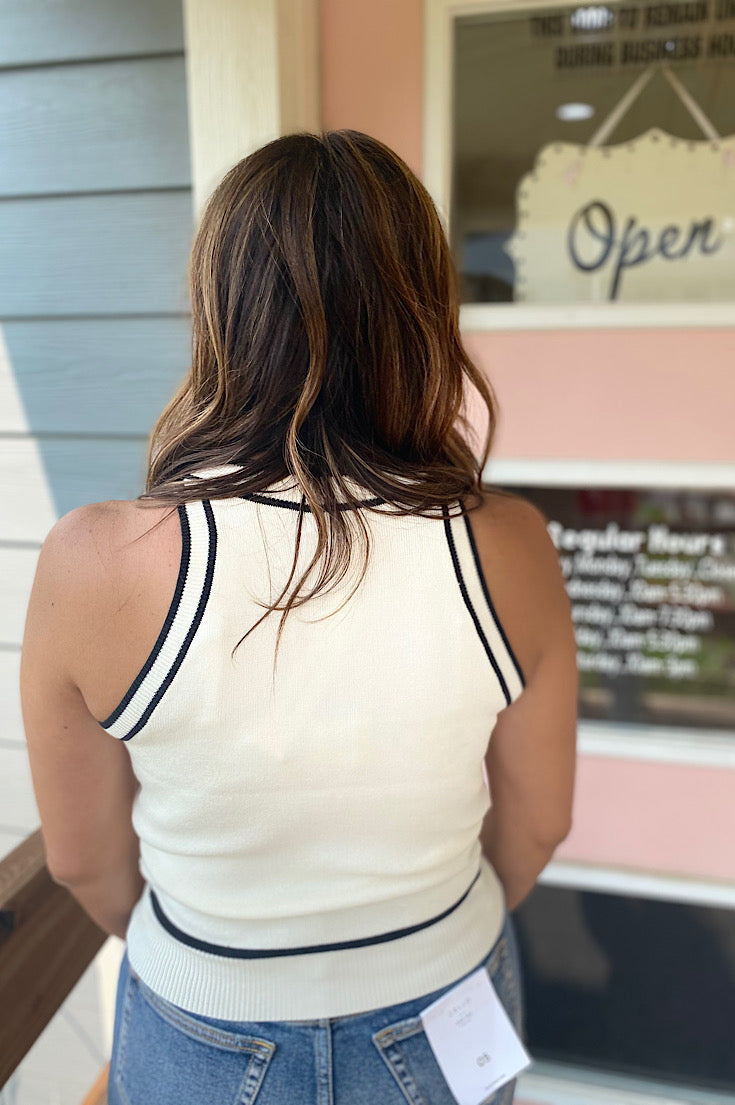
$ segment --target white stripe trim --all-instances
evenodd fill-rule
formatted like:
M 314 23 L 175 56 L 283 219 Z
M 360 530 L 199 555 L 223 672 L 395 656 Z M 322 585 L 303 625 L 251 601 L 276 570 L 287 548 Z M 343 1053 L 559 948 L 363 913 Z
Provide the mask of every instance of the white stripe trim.
M 523 689 L 523 684 L 501 634 L 498 621 L 489 606 L 474 557 L 464 517 L 452 516 L 449 521 L 461 573 L 467 593 L 488 644 L 508 689 L 511 702 L 515 701 Z M 488 585 L 487 590 L 493 596 Z
M 126 738 L 140 721 L 172 669 L 192 625 L 204 590 L 211 543 L 204 502 L 198 501 L 184 504 L 189 527 L 189 563 L 178 607 L 161 648 L 139 686 L 121 714 L 107 729 L 110 734 L 120 739 Z M 182 531 L 182 557 L 183 553 L 184 535 Z M 149 657 L 141 671 L 148 665 Z

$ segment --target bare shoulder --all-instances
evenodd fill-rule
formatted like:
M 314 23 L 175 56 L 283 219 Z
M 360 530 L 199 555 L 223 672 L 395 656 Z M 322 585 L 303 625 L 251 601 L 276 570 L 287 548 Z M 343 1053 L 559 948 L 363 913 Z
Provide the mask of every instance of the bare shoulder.
M 67 562 L 70 570 L 76 565 L 78 569 L 103 569 L 120 562 L 120 557 L 131 551 L 134 543 L 161 540 L 167 530 L 166 523 L 176 512 L 176 508 L 170 505 L 151 504 L 137 500 L 110 500 L 76 507 L 61 517 L 50 530 L 42 546 L 42 552 L 47 561 Z
M 485 488 L 481 505 L 470 513 L 469 518 L 481 566 L 498 614 L 527 680 L 548 648 L 574 649 L 571 609 L 558 554 L 548 530 L 549 519 L 540 508 L 520 495 L 500 489 Z
M 492 527 L 502 535 L 509 538 L 522 533 L 526 538 L 536 536 L 539 540 L 541 531 L 545 532 L 549 521 L 543 511 L 529 500 L 511 491 L 485 486 L 483 490 L 483 503 L 472 514 L 473 523 L 476 517 L 479 524 Z
M 76 507 L 57 521 L 44 540 L 37 565 L 35 588 L 53 591 L 59 610 L 74 608 L 76 615 L 100 613 L 106 616 L 110 602 L 116 603 L 143 567 L 176 555 L 176 543 L 180 544 L 180 528 L 175 507 L 143 504 L 135 500 L 111 500 Z
M 171 567 L 180 557 L 180 527 L 176 507 L 132 500 L 111 500 L 77 507 L 60 518 L 52 528 L 43 543 L 37 569 L 36 586 L 52 588 L 58 600 L 59 610 L 74 609 L 75 615 L 108 618 L 111 605 L 118 605 L 142 578 L 155 578 L 157 573 L 170 574 Z
M 175 586 L 181 558 L 181 530 L 176 505 L 129 500 L 112 500 L 81 506 L 62 516 L 49 532 L 41 548 L 26 620 L 25 647 L 28 652 L 37 643 L 47 654 L 52 640 L 60 669 L 96 703 L 102 702 L 100 716 L 104 716 L 104 704 L 117 693 L 117 672 L 124 686 L 129 669 L 135 674 L 140 649 L 145 651 L 160 629 Z
M 470 514 L 470 520 L 481 559 L 498 566 L 507 565 L 509 579 L 528 584 L 529 574 L 542 585 L 544 581 L 556 584 L 561 578 L 561 567 L 557 552 L 548 530 L 549 520 L 540 508 L 520 495 L 502 490 L 486 488 L 483 493 L 483 504 Z

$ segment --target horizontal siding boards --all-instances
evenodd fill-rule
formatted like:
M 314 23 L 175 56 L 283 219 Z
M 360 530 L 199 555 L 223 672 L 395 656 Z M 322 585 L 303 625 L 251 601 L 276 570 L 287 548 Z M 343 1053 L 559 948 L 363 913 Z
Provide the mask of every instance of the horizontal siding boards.
M 34 793 L 27 750 L 25 743 L 14 748 L 0 747 L 0 779 L 2 779 L 2 808 L 0 812 L 0 824 L 3 828 L 22 831 L 24 837 L 39 826 L 40 819 Z
M 40 820 L 33 790 L 20 706 L 19 678 L 20 662 L 20 651 L 0 649 L 0 798 L 0 858 L 8 853 L 39 825 Z M 5 604 L 0 609 L 0 621 L 6 622 Z M 0 552 L 0 569 L 5 569 Z M 0 636 L 5 632 L 5 625 L 1 625 Z
M 156 417 L 190 366 L 190 331 L 187 267 L 193 232 L 182 4 L 177 0 L 0 0 L 0 314 L 0 855 L 7 853 L 39 825 L 20 713 L 18 675 L 25 616 L 40 545 L 56 518 L 81 503 L 134 498 L 143 488 L 148 435 Z
M 0 323 L 0 430 L 9 431 L 23 431 L 27 429 L 27 423 L 16 382 L 5 339 L 4 329 Z
M 182 51 L 184 47 L 182 0 L 61 0 L 0 0 L 0 65 L 16 65 L 170 51 Z
M 42 438 L 37 440 L 18 438 L 0 439 L 0 572 L 9 578 L 0 580 L 0 597 L 3 593 L 3 586 L 13 579 L 14 566 L 3 564 L 2 557 L 10 553 L 21 555 L 33 550 L 14 546 L 19 542 L 40 544 L 56 518 L 79 505 L 113 499 L 133 499 L 143 491 L 148 443 L 145 439 L 123 439 L 101 436 L 97 438 Z M 36 454 L 40 458 L 52 507 L 49 512 L 39 489 L 39 477 L 34 467 Z M 10 639 L 5 636 L 0 598 L 0 641 Z M 31 473 L 24 487 L 22 480 L 25 472 Z M 9 640 L 20 641 L 16 635 Z
M 39 447 L 35 441 L 28 437 L 0 438 L 0 542 L 41 542 L 58 517 L 54 500 L 49 488 L 47 474 Z M 0 625 L 0 640 L 5 639 L 2 634 Z
M 20 651 L 0 650 L 0 703 L 2 703 L 2 720 L 0 724 L 0 748 L 17 747 L 25 748 L 25 740 L 20 705 L 19 677 L 20 667 Z M 4 820 L 0 809 L 0 823 Z
M 146 188 L 190 185 L 185 70 L 184 56 L 173 56 L 0 72 L 0 196 Z
M 2 326 L 6 351 L 7 367 L 5 371 L 0 360 L 0 433 L 30 430 L 33 434 L 62 433 L 136 434 L 148 436 L 157 417 L 189 369 L 191 361 L 191 322 L 189 316 L 156 318 L 60 319 L 5 322 Z M 20 396 L 22 409 L 12 401 L 12 392 Z
M 0 267 L 0 318 L 74 315 L 187 313 L 189 309 L 186 272 L 193 231 L 190 190 L 9 200 L 0 202 L 0 240 L 3 244 L 3 263 Z
M 26 611 L 35 572 L 39 549 L 16 547 L 0 544 L 0 651 L 17 648 L 22 642 Z M 0 503 L 3 498 L 0 492 Z M 3 706 L 3 721 L 5 707 Z
M 98 439 L 39 439 L 39 447 L 44 464 L 50 489 L 58 514 L 62 515 L 78 505 L 112 499 L 133 499 L 143 491 L 144 486 L 147 440 L 124 440 L 102 437 Z

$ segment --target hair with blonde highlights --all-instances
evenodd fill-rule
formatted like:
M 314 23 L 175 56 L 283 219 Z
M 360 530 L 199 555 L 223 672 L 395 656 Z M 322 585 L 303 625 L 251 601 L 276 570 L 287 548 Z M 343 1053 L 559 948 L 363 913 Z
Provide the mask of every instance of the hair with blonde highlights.
M 436 517 L 459 504 L 462 513 L 480 505 L 481 473 L 489 454 L 496 424 L 496 401 L 491 387 L 463 349 L 459 331 L 459 281 L 444 231 L 431 196 L 406 163 L 383 142 L 353 129 L 290 134 L 270 142 L 232 166 L 209 198 L 194 237 L 189 267 L 192 314 L 192 364 L 186 378 L 157 421 L 151 437 L 145 499 L 178 503 L 203 498 L 229 498 L 260 492 L 291 477 L 301 495 L 293 568 L 284 588 L 262 617 L 282 609 L 278 640 L 289 611 L 345 577 L 356 535 L 365 543 L 364 577 L 370 542 L 362 511 L 349 480 L 401 513 Z M 488 427 L 482 456 L 476 458 L 469 443 L 465 401 L 467 384 L 474 388 L 487 409 Z M 292 589 L 307 506 L 316 522 L 317 544 L 311 561 Z M 182 482 L 192 470 L 227 465 L 241 466 L 227 475 Z

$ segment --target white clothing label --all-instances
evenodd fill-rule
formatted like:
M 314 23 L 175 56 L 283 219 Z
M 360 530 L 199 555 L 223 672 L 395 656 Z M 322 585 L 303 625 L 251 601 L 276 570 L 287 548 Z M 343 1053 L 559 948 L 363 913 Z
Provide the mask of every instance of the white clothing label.
M 484 968 L 480 968 L 420 1013 L 425 1033 L 444 1076 L 459 1105 L 480 1105 L 487 1097 L 530 1065 L 531 1061 Z

